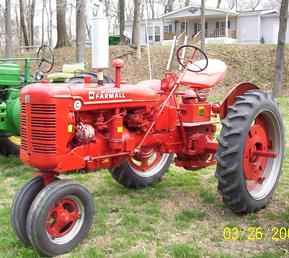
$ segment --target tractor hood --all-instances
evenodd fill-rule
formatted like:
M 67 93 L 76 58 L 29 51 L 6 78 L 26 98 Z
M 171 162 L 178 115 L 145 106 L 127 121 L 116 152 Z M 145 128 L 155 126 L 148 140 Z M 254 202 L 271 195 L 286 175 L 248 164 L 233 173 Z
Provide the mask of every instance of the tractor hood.
M 117 104 L 121 104 L 125 106 L 132 103 L 139 103 L 140 105 L 157 102 L 161 101 L 161 96 L 157 90 L 155 90 L 148 86 L 143 86 L 124 84 L 119 88 L 117 88 L 112 84 L 107 84 L 103 86 L 99 86 L 96 84 L 60 84 L 38 83 L 29 85 L 23 88 L 21 92 L 21 96 L 29 95 L 31 98 L 31 102 L 46 103 L 58 99 L 80 100 L 82 105 L 94 105 L 98 104 L 102 106 Z

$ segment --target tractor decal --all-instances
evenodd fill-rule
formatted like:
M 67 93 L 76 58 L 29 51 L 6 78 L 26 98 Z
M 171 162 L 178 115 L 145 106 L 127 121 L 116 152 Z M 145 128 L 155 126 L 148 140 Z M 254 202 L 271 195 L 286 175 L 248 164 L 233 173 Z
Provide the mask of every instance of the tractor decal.
M 120 90 L 103 90 L 101 91 L 90 91 L 88 95 L 89 95 L 89 100 L 103 100 L 120 99 L 125 99 L 126 97 L 124 92 Z

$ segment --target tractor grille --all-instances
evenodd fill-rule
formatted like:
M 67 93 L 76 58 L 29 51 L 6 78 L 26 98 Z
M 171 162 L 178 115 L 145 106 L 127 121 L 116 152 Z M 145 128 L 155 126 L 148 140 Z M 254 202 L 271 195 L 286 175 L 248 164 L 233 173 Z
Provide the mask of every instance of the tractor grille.
M 31 141 L 31 148 L 32 152 L 46 154 L 56 154 L 56 106 L 53 104 L 30 104 L 30 116 L 29 123 L 30 127 L 29 134 Z M 21 119 L 23 129 L 22 138 L 24 134 L 24 142 L 23 149 L 28 148 L 27 131 L 27 127 L 28 123 L 27 119 L 29 116 L 22 115 L 22 121 Z M 27 113 L 27 107 L 25 107 L 25 104 L 22 104 L 22 108 L 24 108 Z
M 27 119 L 26 104 L 22 103 L 21 108 L 21 132 L 20 130 L 21 138 L 21 148 L 26 151 L 28 150 L 28 145 L 27 128 Z

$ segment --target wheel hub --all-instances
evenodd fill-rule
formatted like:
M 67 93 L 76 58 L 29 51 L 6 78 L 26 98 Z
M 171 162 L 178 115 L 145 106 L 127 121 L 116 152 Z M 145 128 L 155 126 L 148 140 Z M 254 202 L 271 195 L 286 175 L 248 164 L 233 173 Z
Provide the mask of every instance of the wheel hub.
M 267 163 L 268 159 L 276 157 L 276 153 L 273 152 L 269 149 L 273 147 L 272 146 L 269 136 L 266 129 L 266 125 L 262 118 L 257 118 L 254 125 L 252 125 L 249 131 L 246 141 L 245 140 L 244 157 L 243 164 L 244 168 L 244 172 L 246 180 L 252 180 L 258 183 L 262 183 L 264 180 L 264 173 Z
M 80 212 L 77 204 L 74 200 L 67 198 L 57 201 L 54 206 L 50 211 L 48 215 L 47 222 L 47 231 L 48 233 L 53 239 L 56 238 L 62 237 L 69 233 L 73 228 L 80 217 Z
M 148 150 L 143 150 L 134 156 L 129 159 L 129 163 L 134 169 L 144 173 L 159 163 L 162 157 L 162 155 L 158 152 L 157 152 L 152 149 Z

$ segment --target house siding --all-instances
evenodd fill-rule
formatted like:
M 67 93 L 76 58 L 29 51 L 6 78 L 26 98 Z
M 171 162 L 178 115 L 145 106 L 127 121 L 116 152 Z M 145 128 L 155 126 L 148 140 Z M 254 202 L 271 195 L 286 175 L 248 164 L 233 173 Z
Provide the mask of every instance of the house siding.
M 278 32 L 279 26 L 278 17 L 275 16 L 267 17 L 266 16 L 261 18 L 262 25 L 261 26 L 261 38 L 265 39 L 264 40 L 264 43 L 272 44 L 276 44 L 277 42 L 278 36 Z
M 238 30 L 238 38 L 239 42 L 246 43 L 251 43 L 260 42 L 261 36 L 261 25 L 261 20 L 259 15 L 253 15 L 251 16 L 239 16 L 238 21 L 238 26 L 237 24 Z

